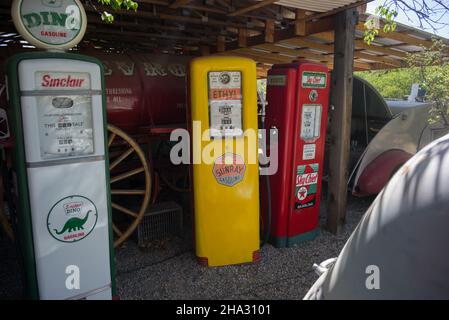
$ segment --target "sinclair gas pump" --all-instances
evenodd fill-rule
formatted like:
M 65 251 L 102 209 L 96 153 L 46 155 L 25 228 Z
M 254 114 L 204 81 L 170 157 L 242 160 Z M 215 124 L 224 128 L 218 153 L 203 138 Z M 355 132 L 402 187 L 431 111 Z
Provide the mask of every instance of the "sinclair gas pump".
M 192 141 L 194 210 L 196 254 L 201 263 L 210 266 L 218 266 L 251 262 L 259 259 L 259 196 L 258 175 L 256 66 L 253 60 L 236 57 L 204 57 L 195 59 L 191 62 L 189 75 L 190 95 L 190 122 Z
M 10 111 L 15 142 L 15 166 L 19 240 L 26 270 L 26 284 L 29 298 L 40 299 L 111 299 L 115 290 L 114 280 L 108 160 L 106 145 L 106 122 L 103 68 L 98 60 L 86 56 L 55 52 L 36 52 L 13 56 L 7 63 L 7 74 Z M 67 48 L 79 41 L 86 23 L 84 10 L 78 1 L 24 1 L 13 2 L 13 15 L 16 26 L 30 42 L 41 47 Z M 73 15 L 72 23 L 49 25 L 28 22 L 48 11 L 46 17 L 70 19 L 68 13 Z
M 278 129 L 278 151 L 279 161 L 277 174 L 270 176 L 271 196 L 271 242 L 278 247 L 287 247 L 292 246 L 304 240 L 311 239 L 317 234 L 319 213 L 325 139 L 329 96 L 329 75 L 327 67 L 322 65 L 308 62 L 300 62 L 291 64 L 275 65 L 268 71 L 267 85 L 267 94 L 266 129 Z

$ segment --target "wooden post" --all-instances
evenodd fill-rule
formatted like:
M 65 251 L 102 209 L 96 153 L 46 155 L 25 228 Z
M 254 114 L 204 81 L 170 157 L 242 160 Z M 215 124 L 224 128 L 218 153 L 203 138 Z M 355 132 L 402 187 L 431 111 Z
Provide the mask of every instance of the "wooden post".
M 351 122 L 352 105 L 354 49 L 355 28 L 358 20 L 358 15 L 356 9 L 350 9 L 337 14 L 335 23 L 334 54 L 334 67 L 332 77 L 331 90 L 332 94 L 331 101 L 333 101 L 334 110 L 330 110 L 332 117 L 330 135 L 330 153 L 329 158 L 332 159 L 329 164 L 328 204 L 327 223 L 327 229 L 332 233 L 337 234 L 340 225 L 344 224 L 346 216 L 347 204 L 347 188 Z

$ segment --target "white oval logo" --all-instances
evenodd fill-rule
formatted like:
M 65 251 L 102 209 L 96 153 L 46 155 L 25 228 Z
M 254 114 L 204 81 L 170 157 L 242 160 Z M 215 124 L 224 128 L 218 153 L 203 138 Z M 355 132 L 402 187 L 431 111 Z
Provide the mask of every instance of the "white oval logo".
M 47 228 L 52 237 L 59 241 L 66 242 L 76 242 L 88 236 L 95 227 L 98 217 L 98 213 L 96 207 L 92 201 L 85 197 L 81 196 L 71 196 L 59 200 L 51 209 L 47 217 Z

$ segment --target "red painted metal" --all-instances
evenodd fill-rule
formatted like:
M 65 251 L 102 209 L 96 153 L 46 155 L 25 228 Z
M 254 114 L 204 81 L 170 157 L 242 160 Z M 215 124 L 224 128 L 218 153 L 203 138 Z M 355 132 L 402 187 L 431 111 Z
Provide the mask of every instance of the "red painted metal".
M 271 190 L 271 207 L 272 211 L 271 228 L 271 236 L 281 237 L 286 236 L 289 211 L 290 197 L 290 183 L 292 179 L 292 146 L 294 142 L 294 123 L 296 96 L 297 86 L 296 88 L 297 70 L 292 68 L 269 69 L 268 76 L 276 75 L 285 76 L 286 80 L 285 86 L 273 86 L 267 85 L 267 107 L 265 125 L 266 130 L 274 128 L 278 128 L 278 152 L 279 160 L 277 173 L 269 177 L 269 181 Z M 264 177 L 260 181 L 261 191 L 263 219 L 263 229 L 266 229 L 268 211 L 266 207 L 268 204 Z M 268 143 L 267 149 L 268 155 L 271 152 Z
M 82 54 L 93 56 L 102 61 L 104 67 L 106 91 L 107 108 L 108 122 L 120 128 L 126 132 L 131 134 L 136 133 L 138 127 L 144 123 L 144 94 L 142 86 L 142 80 L 136 67 L 136 63 L 126 54 L 103 53 L 95 50 L 91 51 L 82 52 Z
M 130 56 L 131 60 L 135 61 L 143 86 L 144 100 L 145 109 L 144 114 L 145 123 L 154 126 L 158 126 L 170 124 L 186 124 L 186 68 L 191 58 L 187 56 L 179 56 L 163 55 L 135 54 Z
M 275 65 L 268 73 L 269 79 L 274 76 L 274 81 L 268 83 L 267 90 L 267 102 L 266 128 L 276 127 L 279 131 L 279 161 L 278 172 L 270 178 L 271 191 L 272 197 L 271 242 L 276 246 L 290 246 L 314 235 L 318 225 L 319 210 L 321 194 L 321 181 L 323 169 L 324 149 L 328 109 L 330 76 L 326 66 L 308 62 L 298 62 L 293 64 Z M 300 137 L 301 133 L 302 114 L 304 104 L 321 105 L 321 118 L 319 136 L 312 141 L 306 142 Z M 318 72 L 326 74 L 325 88 L 303 88 L 301 84 L 303 72 Z M 315 155 L 313 159 L 303 160 L 303 149 L 305 144 L 315 145 Z M 305 199 L 299 199 L 297 184 L 304 185 L 307 191 Z M 316 167 L 314 164 L 318 164 L 317 174 L 309 171 Z M 302 174 L 298 174 L 299 166 L 304 166 Z M 280 80 L 279 76 L 285 76 L 285 81 Z M 317 95 L 311 94 L 311 90 L 316 90 Z M 316 188 L 315 195 L 312 188 Z
M 105 66 L 105 73 L 108 121 L 131 134 L 141 132 L 143 127 L 150 129 L 161 125 L 163 133 L 169 133 L 175 128 L 186 123 L 185 98 L 186 93 L 185 84 L 185 69 L 191 57 L 157 54 L 125 54 L 103 53 L 93 50 L 89 50 L 81 53 L 99 58 Z M 161 130 L 157 130 L 151 134 L 159 134 Z
M 365 168 L 360 176 L 354 189 L 353 195 L 361 197 L 378 194 L 383 188 L 398 169 L 414 155 L 398 149 L 392 149 L 394 150 L 389 150 L 383 153 L 376 158 L 369 164 Z

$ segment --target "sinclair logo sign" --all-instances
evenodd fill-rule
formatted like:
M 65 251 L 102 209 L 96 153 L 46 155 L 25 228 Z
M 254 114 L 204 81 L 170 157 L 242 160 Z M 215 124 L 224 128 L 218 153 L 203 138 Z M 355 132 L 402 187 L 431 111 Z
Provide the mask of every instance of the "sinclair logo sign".
M 22 36 L 30 43 L 40 48 L 49 49 L 65 49 L 73 47 L 80 42 L 83 37 L 86 30 L 87 22 L 86 14 L 82 5 L 78 0 L 14 0 L 12 7 L 12 15 L 15 26 Z

